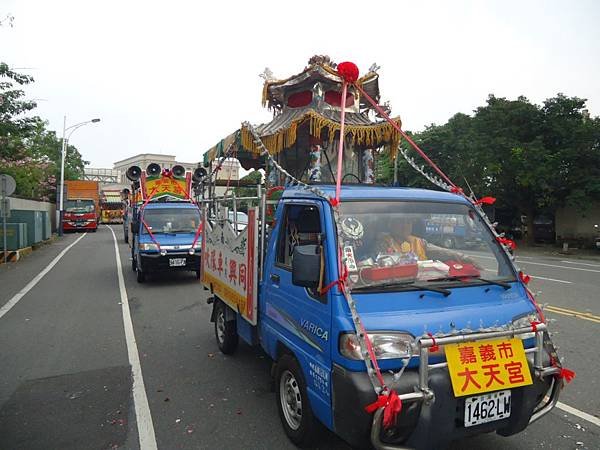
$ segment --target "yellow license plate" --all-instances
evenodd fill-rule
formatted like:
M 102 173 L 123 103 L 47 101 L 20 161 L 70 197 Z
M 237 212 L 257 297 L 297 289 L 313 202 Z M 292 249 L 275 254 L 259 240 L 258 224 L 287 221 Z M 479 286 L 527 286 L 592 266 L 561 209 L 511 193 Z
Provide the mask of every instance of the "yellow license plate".
M 454 393 L 456 397 L 476 394 L 517 387 L 532 384 L 532 380 L 521 338 L 491 340 L 445 345 L 445 352 Z

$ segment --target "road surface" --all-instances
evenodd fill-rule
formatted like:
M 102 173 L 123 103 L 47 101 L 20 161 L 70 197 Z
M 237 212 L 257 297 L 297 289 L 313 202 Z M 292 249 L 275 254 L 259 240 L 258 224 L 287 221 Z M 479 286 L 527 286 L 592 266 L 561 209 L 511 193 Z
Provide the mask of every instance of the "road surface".
M 216 347 L 207 296 L 191 271 L 152 279 L 144 284 L 137 283 L 131 268 L 129 248 L 123 243 L 121 226 L 111 227 L 103 226 L 94 234 L 70 234 L 15 264 L 0 267 L 0 449 L 293 449 L 280 426 L 270 375 L 271 363 L 260 351 L 242 344 L 233 358 L 222 355 Z M 538 300 L 547 304 L 546 312 L 566 366 L 576 371 L 578 376 L 562 393 L 560 407 L 519 435 L 505 438 L 490 434 L 454 443 L 453 449 L 600 448 L 600 384 L 596 373 L 600 363 L 598 350 L 600 325 L 600 261 L 531 255 L 516 258 L 519 266 L 533 277 L 532 290 L 541 292 Z M 325 433 L 319 449 L 348 449 L 348 445 L 330 433 Z

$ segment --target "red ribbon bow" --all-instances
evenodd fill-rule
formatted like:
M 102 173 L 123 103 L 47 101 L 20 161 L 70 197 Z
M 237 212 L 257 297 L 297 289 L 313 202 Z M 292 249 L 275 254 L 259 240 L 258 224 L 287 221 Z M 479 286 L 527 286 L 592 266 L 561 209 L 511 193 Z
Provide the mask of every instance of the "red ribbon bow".
M 401 411 L 402 407 L 402 401 L 394 389 L 388 395 L 384 394 L 379 395 L 376 401 L 366 406 L 365 411 L 370 414 L 383 407 L 384 408 L 383 421 L 383 425 L 384 429 L 387 429 L 395 424 L 397 416 Z
M 519 277 L 522 282 L 526 285 L 530 282 L 531 278 L 529 275 L 525 274 L 521 271 L 519 273 Z
M 565 368 L 561 368 L 557 378 L 564 379 L 566 383 L 570 383 L 576 376 L 575 372 L 569 369 Z
M 533 332 L 537 332 L 537 325 L 539 325 L 543 323 L 539 321 L 532 321 L 530 322 L 532 329 Z
M 497 239 L 497 241 L 501 244 L 505 245 L 513 249 L 513 251 L 517 247 L 515 242 L 512 240 L 504 237 L 498 236 Z
M 429 348 L 429 352 L 435 352 L 439 351 L 439 345 L 436 344 L 436 341 L 434 337 L 431 332 L 428 332 L 427 334 L 432 340 L 433 341 L 433 345 Z
M 496 198 L 489 196 L 485 196 L 487 197 L 483 197 L 473 203 L 476 205 L 480 205 L 483 204 L 490 205 L 494 204 L 496 200 Z

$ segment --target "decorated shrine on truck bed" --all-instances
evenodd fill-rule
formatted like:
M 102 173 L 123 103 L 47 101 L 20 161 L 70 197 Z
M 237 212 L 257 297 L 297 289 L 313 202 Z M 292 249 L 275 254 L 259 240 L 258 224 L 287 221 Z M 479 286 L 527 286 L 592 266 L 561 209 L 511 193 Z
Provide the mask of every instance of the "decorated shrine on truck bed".
M 273 121 L 254 127 L 272 157 L 295 178 L 305 182 L 336 183 L 338 148 L 341 121 L 342 89 L 343 80 L 337 70 L 337 65 L 326 56 L 313 56 L 302 72 L 282 80 L 275 80 L 268 68 L 261 76 L 265 79 L 262 99 L 263 105 L 273 112 Z M 374 159 L 382 152 L 390 152 L 394 157 L 401 137 L 399 132 L 388 122 L 384 120 L 354 86 L 349 86 L 345 100 L 345 136 L 342 166 L 343 182 L 348 183 L 359 182 L 369 184 L 374 182 Z M 248 128 L 245 125 L 224 139 L 204 154 L 204 164 L 208 167 L 214 161 L 224 157 L 236 157 L 245 169 L 266 169 L 269 185 L 280 185 L 285 183 L 278 171 L 270 170 L 269 164 Z M 367 73 L 355 82 L 372 98 L 378 101 L 380 97 L 377 71 L 378 67 L 374 64 Z M 395 122 L 400 126 L 400 119 L 395 117 Z

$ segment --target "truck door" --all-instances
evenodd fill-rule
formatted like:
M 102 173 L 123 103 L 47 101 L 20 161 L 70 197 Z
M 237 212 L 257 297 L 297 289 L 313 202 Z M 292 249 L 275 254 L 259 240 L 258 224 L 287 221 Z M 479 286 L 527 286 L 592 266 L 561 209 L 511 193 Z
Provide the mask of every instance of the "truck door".
M 264 283 L 265 302 L 261 313 L 267 326 L 265 331 L 272 341 L 279 341 L 292 350 L 302 368 L 313 412 L 326 424 L 331 423 L 330 396 L 331 365 L 330 360 L 331 348 L 331 307 L 327 294 L 321 295 L 315 290 L 292 285 L 292 258 L 294 246 L 318 244 L 325 228 L 322 206 L 320 202 L 289 200 L 281 205 L 284 209 L 278 214 L 276 230 L 270 241 Z

